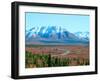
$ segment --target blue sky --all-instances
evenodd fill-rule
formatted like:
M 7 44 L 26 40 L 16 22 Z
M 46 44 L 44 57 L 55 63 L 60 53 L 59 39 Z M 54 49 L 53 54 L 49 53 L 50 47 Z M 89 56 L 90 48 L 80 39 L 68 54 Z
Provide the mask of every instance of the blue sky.
M 62 26 L 60 27 L 64 28 L 73 33 L 74 32 L 80 32 L 78 31 L 83 32 L 85 32 L 89 31 L 90 22 L 89 24 L 90 20 L 90 17 L 87 15 L 76 15 L 72 14 L 74 15 L 70 14 L 72 15 L 68 14 L 57 14 L 43 13 L 35 13 L 31 12 L 33 13 L 27 12 L 25 13 L 26 21 L 26 30 L 31 28 L 34 27 L 49 26 L 59 26 L 57 27 Z

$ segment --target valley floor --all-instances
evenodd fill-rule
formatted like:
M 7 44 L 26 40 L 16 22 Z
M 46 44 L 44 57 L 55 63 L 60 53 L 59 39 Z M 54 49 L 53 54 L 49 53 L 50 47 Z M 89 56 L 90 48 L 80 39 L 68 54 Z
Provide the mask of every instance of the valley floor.
M 76 66 L 85 65 L 89 65 L 89 46 L 77 45 L 55 45 L 57 46 L 51 45 L 35 45 L 31 46 L 27 45 L 29 46 L 26 45 L 26 55 L 25 59 L 26 58 L 25 62 L 26 62 L 25 64 L 26 68 L 30 68 L 41 67 L 52 67 L 67 66 Z

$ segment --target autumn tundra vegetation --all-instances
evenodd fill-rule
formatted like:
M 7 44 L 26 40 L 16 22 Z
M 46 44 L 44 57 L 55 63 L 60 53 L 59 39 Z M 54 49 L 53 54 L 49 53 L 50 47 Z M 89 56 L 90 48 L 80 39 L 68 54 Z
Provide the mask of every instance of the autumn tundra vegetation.
M 42 46 L 44 45 L 37 45 L 35 46 L 26 46 L 25 61 L 25 67 L 28 68 L 38 68 L 42 67 L 40 68 L 45 67 L 54 67 L 69 66 L 78 66 L 89 65 L 89 47 L 87 46 L 77 45 L 79 46 L 73 46 L 59 45 L 55 46 L 57 45 L 54 46 L 50 45 L 51 46 L 46 45 Z

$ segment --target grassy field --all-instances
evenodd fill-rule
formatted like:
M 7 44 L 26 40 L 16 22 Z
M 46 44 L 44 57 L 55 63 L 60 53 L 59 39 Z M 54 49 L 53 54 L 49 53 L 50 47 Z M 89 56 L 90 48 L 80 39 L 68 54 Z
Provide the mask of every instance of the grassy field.
M 47 67 L 52 67 L 67 66 L 76 66 L 89 65 L 89 47 L 87 46 L 74 46 L 76 45 L 72 46 L 61 45 L 57 46 L 59 45 L 55 46 L 50 46 L 44 45 L 46 46 L 41 45 L 37 45 L 33 46 L 34 45 L 30 46 L 28 46 L 30 45 L 26 46 L 25 61 L 25 67 L 28 68 L 32 68 Z

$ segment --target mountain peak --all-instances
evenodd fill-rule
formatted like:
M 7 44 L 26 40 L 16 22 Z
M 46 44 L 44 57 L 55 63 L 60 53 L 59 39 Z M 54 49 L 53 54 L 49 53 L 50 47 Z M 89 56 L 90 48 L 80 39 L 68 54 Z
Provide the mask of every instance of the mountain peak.
M 69 43 L 74 42 L 84 42 L 85 40 L 85 42 L 89 41 L 88 36 L 89 38 L 89 32 L 83 32 L 85 33 L 81 32 L 71 33 L 64 28 L 63 29 L 60 25 L 59 27 L 57 26 L 42 26 L 40 27 L 34 27 L 26 31 L 26 42 L 33 42 L 37 41 L 41 42 L 42 40 L 43 43 L 48 42 L 50 43 L 51 41 L 53 44 L 54 40 L 56 42 L 67 43 L 71 42 Z

